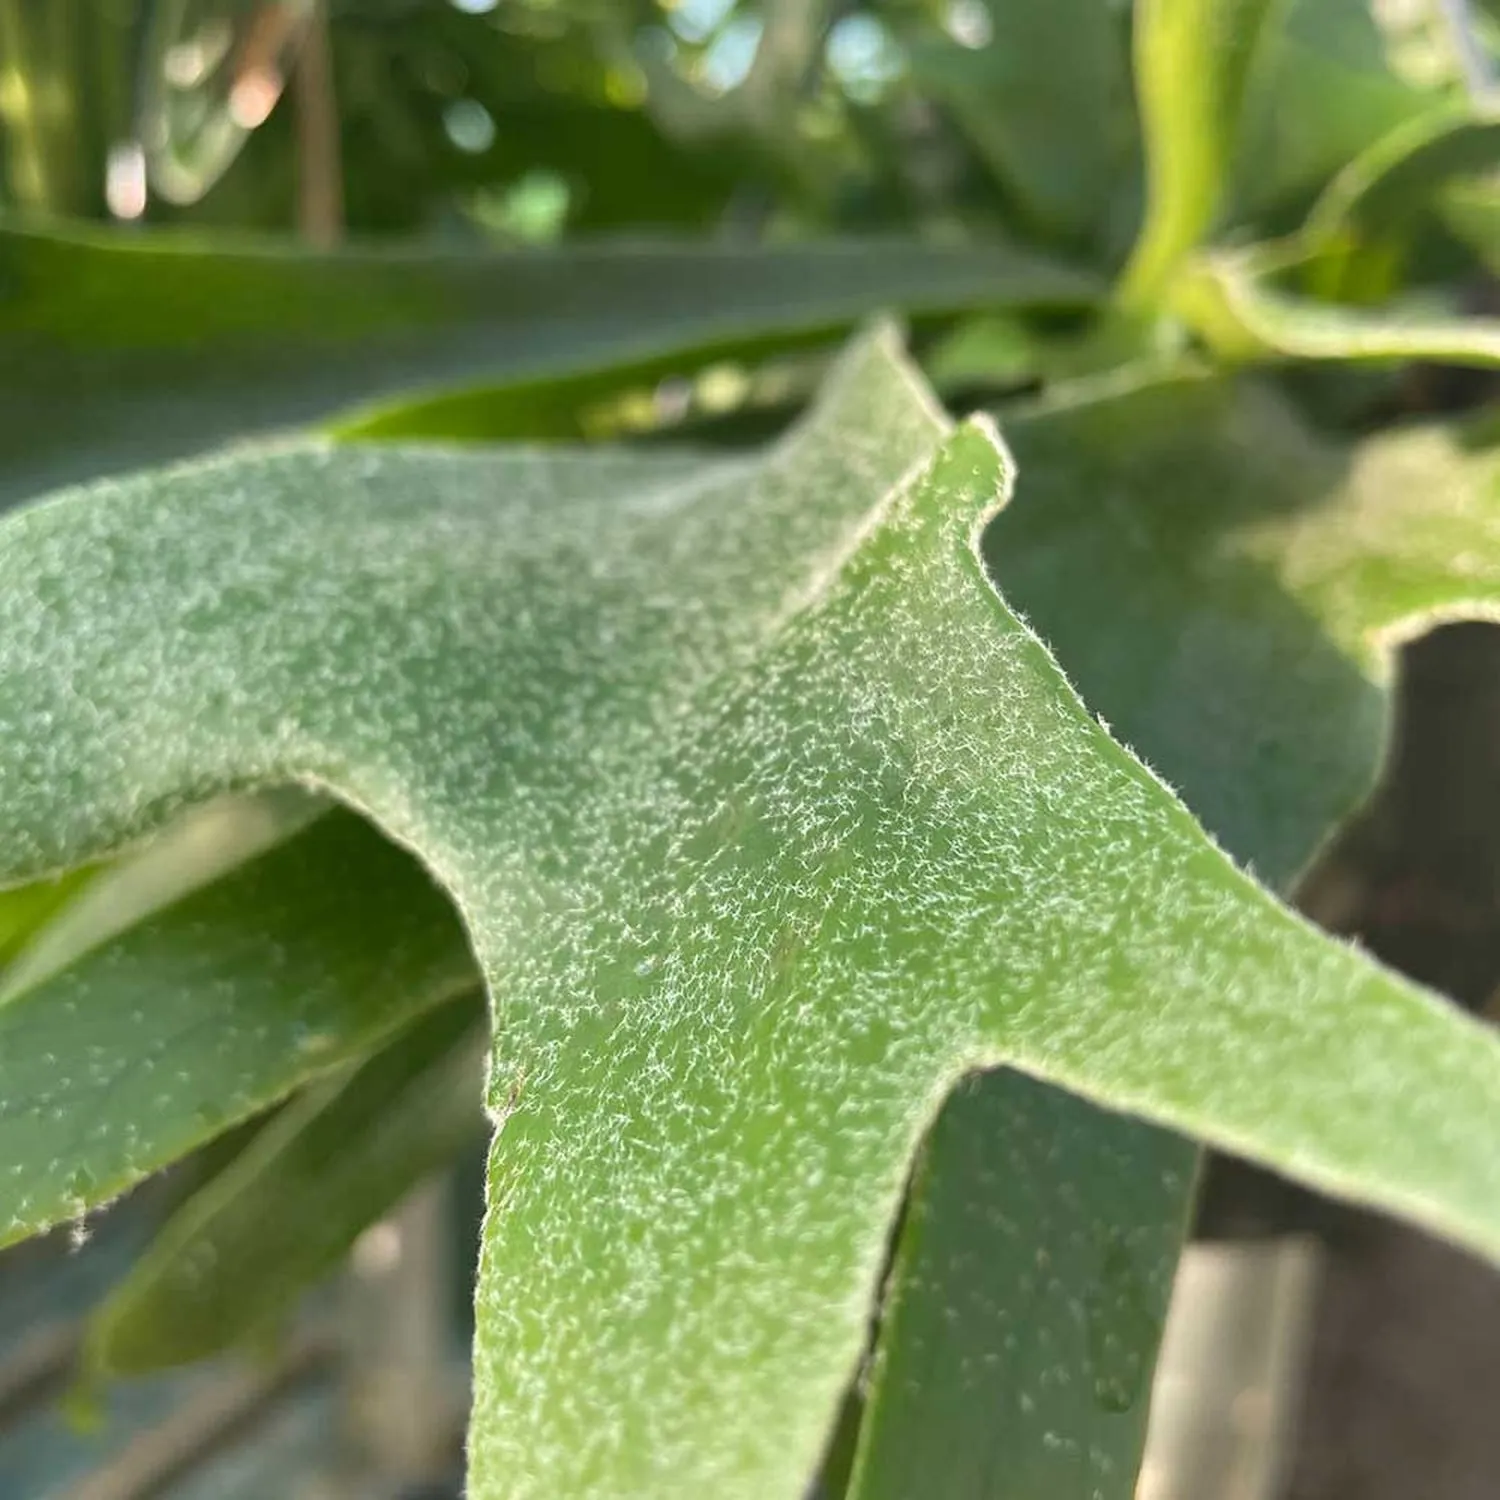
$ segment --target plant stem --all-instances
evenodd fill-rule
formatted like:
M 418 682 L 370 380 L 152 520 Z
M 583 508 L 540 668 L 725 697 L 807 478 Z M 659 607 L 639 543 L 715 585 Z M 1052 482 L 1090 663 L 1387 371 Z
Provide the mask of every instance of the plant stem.
M 317 247 L 329 248 L 342 238 L 344 226 L 343 191 L 339 125 L 326 4 L 321 0 L 316 4 L 295 66 L 294 84 L 298 131 L 299 227 L 304 238 Z

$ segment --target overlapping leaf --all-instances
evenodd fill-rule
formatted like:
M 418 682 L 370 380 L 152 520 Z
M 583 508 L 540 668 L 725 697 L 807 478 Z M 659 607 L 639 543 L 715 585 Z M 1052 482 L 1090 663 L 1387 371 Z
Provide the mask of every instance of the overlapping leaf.
M 1427 360 L 1488 368 L 1500 362 L 1500 319 L 1458 315 L 1441 307 L 1388 306 L 1370 310 L 1324 302 L 1288 291 L 1278 284 L 1279 256 L 1260 249 L 1202 256 L 1183 274 L 1174 295 L 1175 306 L 1215 353 L 1230 363 L 1284 360 L 1392 363 L 1405 360 Z
M 1315 250 L 1342 238 L 1389 233 L 1424 208 L 1435 206 L 1438 194 L 1449 179 L 1476 175 L 1500 165 L 1500 119 L 1463 108 L 1440 106 L 1409 121 L 1372 144 L 1334 177 L 1315 202 L 1301 234 Z
M 1008 415 L 1006 427 L 1025 477 L 1019 498 L 986 535 L 987 556 L 1004 592 L 1042 630 L 1089 703 L 1172 784 L 1227 848 L 1275 887 L 1286 888 L 1373 785 L 1387 727 L 1394 643 L 1439 619 L 1492 614 L 1500 594 L 1500 455 L 1460 428 L 1421 425 L 1348 445 L 1318 438 L 1271 391 L 1251 381 L 1190 376 L 1082 383 L 1066 396 Z
M 1231 867 L 1178 804 L 1097 725 L 985 579 L 974 541 L 1007 470 L 982 426 L 948 436 L 884 340 L 846 362 L 809 425 L 764 459 L 703 466 L 688 458 L 295 449 L 246 456 L 72 495 L 14 518 L 0 540 L 0 801 L 7 874 L 16 879 L 80 861 L 154 825 L 174 802 L 244 781 L 294 779 L 330 787 L 420 854 L 457 902 L 496 1002 L 491 1108 L 504 1123 L 494 1147 L 479 1306 L 472 1495 L 797 1495 L 813 1467 L 854 1357 L 912 1148 L 961 1073 L 1004 1062 L 1398 1211 L 1500 1255 L 1495 1154 L 1470 1126 L 1500 1103 L 1500 1053 L 1491 1037 L 1302 924 Z M 60 1172 L 78 1143 L 60 1131 L 52 1157 Z
M 1500 196 L 1494 176 L 1483 179 L 1454 184 L 1443 195 L 1440 207 L 1445 222 L 1457 237 L 1474 251 L 1481 264 L 1492 272 L 1500 265 Z
M 1189 376 L 1132 385 L 1128 377 L 1097 381 L 1006 419 L 1022 472 L 1019 496 L 987 534 L 987 556 L 1004 589 L 1051 640 L 1085 695 L 1148 761 L 1164 771 L 1237 856 L 1285 890 L 1370 789 L 1387 732 L 1391 640 L 1436 615 L 1492 614 L 1500 597 L 1500 460 L 1457 431 L 1413 430 L 1350 449 L 1315 439 L 1288 409 L 1258 387 Z M 1080 1111 L 1041 1129 L 1046 1103 L 1004 1074 L 987 1077 L 950 1103 L 931 1138 L 888 1294 L 855 1494 L 935 1492 L 978 1495 L 1131 1494 L 1145 1402 L 1098 1403 L 1094 1383 L 1149 1361 L 1161 1288 L 1149 1269 L 1171 1263 L 1171 1222 L 1185 1210 L 1183 1143 L 1142 1127 L 1106 1129 Z M 1051 1194 L 1018 1212 L 1027 1172 L 1011 1172 L 1004 1191 L 993 1177 L 995 1155 L 1032 1150 L 1045 1161 Z M 1106 1249 L 1120 1240 L 1133 1245 L 1134 1290 L 1105 1275 Z M 944 1424 L 972 1413 L 967 1442 Z M 972 1435 L 995 1430 L 1008 1440 L 990 1448 Z M 1090 1331 L 1109 1327 L 1109 1359 Z
M 938 1493 L 949 1500 L 1037 1500 L 1061 1496 L 1132 1497 L 1144 1439 L 1151 1377 L 1189 1204 L 1194 1152 L 1179 1136 L 1099 1111 L 1012 1072 L 967 1081 L 946 1105 L 924 1148 L 888 1287 L 849 1500 L 899 1500 Z
M 1280 0 L 1278 23 L 1266 33 L 1264 51 L 1249 79 L 1232 187 L 1237 216 L 1282 229 L 1291 227 L 1285 216 L 1302 212 L 1328 180 L 1383 137 L 1433 110 L 1440 100 L 1433 93 L 1419 88 L 1392 72 L 1380 31 L 1367 0 Z

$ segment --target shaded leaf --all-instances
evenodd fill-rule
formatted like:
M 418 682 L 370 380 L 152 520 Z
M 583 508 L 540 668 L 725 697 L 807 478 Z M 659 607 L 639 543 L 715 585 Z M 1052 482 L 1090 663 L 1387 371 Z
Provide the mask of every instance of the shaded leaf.
M 389 1039 L 380 1051 L 342 1078 L 314 1086 L 291 1104 L 220 1172 L 180 1207 L 95 1316 L 89 1338 L 90 1363 L 107 1373 L 138 1373 L 192 1361 L 262 1336 L 290 1309 L 307 1286 L 335 1269 L 359 1235 L 432 1171 L 445 1165 L 483 1128 L 483 1014 L 477 996 L 443 1006 Z
M 1132 1496 L 1144 1439 L 1151 1379 L 1180 1241 L 1185 1233 L 1195 1153 L 1187 1142 L 1143 1124 L 1104 1114 L 1019 1075 L 1004 1073 L 967 1081 L 947 1102 L 923 1151 L 889 1286 L 849 1500 L 904 1500 L 938 1494 L 946 1500 L 1049 1500 Z
M 1012 411 L 1005 425 L 1025 477 L 1017 500 L 985 535 L 986 556 L 1007 596 L 1042 630 L 1087 701 L 1169 781 L 1219 840 L 1272 886 L 1286 890 L 1372 787 L 1386 734 L 1395 642 L 1441 618 L 1490 614 L 1500 593 L 1500 549 L 1495 545 L 1500 456 L 1455 429 L 1419 426 L 1347 445 L 1318 437 L 1258 383 L 1187 375 L 1144 382 L 1080 382 L 1067 397 Z
M 0 703 L 0 849 L 12 878 L 84 859 L 153 825 L 165 800 L 247 781 L 291 779 L 332 788 L 422 857 L 458 903 L 497 1006 L 490 1103 L 506 1120 L 493 1149 L 479 1290 L 471 1496 L 795 1496 L 813 1472 L 854 1359 L 911 1154 L 945 1094 L 968 1071 L 1003 1063 L 1280 1167 L 1319 1187 L 1397 1210 L 1500 1256 L 1500 1167 L 1474 1122 L 1500 1105 L 1500 1042 L 1288 913 L 1209 845 L 1191 816 L 1083 709 L 1040 644 L 999 602 L 975 554 L 978 530 L 1008 469 L 982 425 L 951 434 L 884 338 L 844 362 L 812 418 L 766 456 L 718 464 L 533 453 L 298 449 L 246 455 L 70 495 L 10 519 L 0 540 L 0 622 L 9 688 Z
M 394 441 L 439 438 L 450 441 L 538 440 L 543 441 L 609 441 L 682 426 L 707 393 L 724 418 L 739 414 L 766 381 L 767 367 L 747 357 L 732 360 L 679 354 L 591 373 L 490 386 L 459 388 L 424 397 L 406 397 L 355 412 L 332 427 L 332 435 L 346 441 Z M 792 337 L 779 342 L 786 359 L 826 363 L 833 353 L 825 336 L 804 340 Z M 783 381 L 800 407 L 816 383 L 816 373 L 803 382 Z
M 937 313 L 975 306 L 1074 306 L 1094 295 L 1088 277 L 1006 247 L 931 249 L 893 241 L 769 249 L 720 246 L 598 246 L 515 253 L 357 252 L 320 256 L 285 249 L 200 247 L 190 239 L 164 237 L 128 242 L 81 234 L 64 237 L 0 230 L 0 499 L 25 496 L 52 484 L 210 448 L 228 438 L 328 417 L 351 405 L 408 393 L 412 386 L 590 372 L 677 353 L 764 347 L 786 337 L 839 329 L 882 307 Z
M 1444 221 L 1454 235 L 1475 252 L 1482 264 L 1493 274 L 1500 268 L 1500 187 L 1492 175 L 1480 179 L 1452 184 L 1443 195 L 1441 209 Z
M 1369 238 L 1399 230 L 1422 209 L 1437 207 L 1437 195 L 1450 179 L 1479 173 L 1500 164 L 1500 118 L 1478 117 L 1467 108 L 1442 107 L 1408 121 L 1379 140 L 1344 167 L 1320 195 L 1309 214 L 1300 236 L 1311 254 L 1349 238 Z
M 6 1163 L 0 1201 L 0 1242 L 9 1242 L 107 1201 L 138 1180 L 291 1092 L 298 1085 L 365 1052 L 423 1008 L 474 984 L 473 959 L 448 905 L 412 861 L 351 814 L 339 812 L 10 998 L 0 1011 L 0 1157 Z
M 340 104 L 350 223 L 356 229 L 422 231 L 457 193 L 517 180 L 537 169 L 555 174 L 569 188 L 569 229 L 584 233 L 619 230 L 623 226 L 710 225 L 748 169 L 745 154 L 691 152 L 665 137 L 627 90 L 593 35 L 590 16 L 571 6 L 553 9 L 544 24 L 511 10 L 467 14 L 445 0 L 403 5 L 383 16 L 365 0 L 333 17 L 335 92 Z M 502 125 L 484 150 L 462 150 L 454 143 L 444 120 L 457 88 Z

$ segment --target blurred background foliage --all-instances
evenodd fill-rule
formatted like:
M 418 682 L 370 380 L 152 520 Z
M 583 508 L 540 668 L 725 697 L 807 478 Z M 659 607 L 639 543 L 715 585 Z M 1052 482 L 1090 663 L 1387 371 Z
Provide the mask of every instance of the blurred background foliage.
M 724 0 L 459 0 L 328 0 L 329 83 L 337 103 L 347 226 L 352 233 L 492 234 L 523 240 L 622 228 L 749 232 L 994 214 L 998 200 L 977 152 L 946 127 L 918 86 L 912 56 L 939 78 L 963 75 L 965 45 L 990 29 L 981 0 L 961 0 L 954 16 L 934 0 L 905 0 L 869 10 L 785 0 L 760 5 Z M 297 109 L 275 107 L 320 21 L 307 0 L 6 0 L 0 23 L 8 199 L 20 209 L 156 221 L 188 218 L 257 229 L 291 229 L 297 220 Z
M 755 239 L 900 229 L 934 237 L 1007 233 L 1112 271 L 1124 260 L 1141 212 L 1141 165 L 1130 78 L 1130 6 L 1117 0 L 645 0 L 0 0 L 0 104 L 6 205 L 24 214 L 318 232 L 308 178 L 337 183 L 338 221 L 349 233 L 534 242 L 601 232 L 669 232 Z M 1458 36 L 1447 14 L 1455 0 L 1290 0 L 1287 24 L 1257 66 L 1231 218 L 1250 229 L 1290 226 L 1334 170 L 1392 127 L 1475 84 L 1500 36 L 1500 8 L 1474 9 Z
M 551 244 L 563 239 L 670 238 L 753 244 L 891 234 L 936 243 L 1015 241 L 1112 282 L 1124 267 L 1143 217 L 1144 171 L 1131 64 L 1129 0 L 0 0 L 0 211 L 13 224 L 87 220 L 282 235 L 325 246 L 340 238 L 438 246 Z M 1344 164 L 1406 127 L 1499 108 L 1500 6 L 1495 0 L 1280 0 L 1282 25 L 1269 27 L 1249 74 L 1235 160 L 1212 233 L 1222 245 L 1290 234 Z M 1399 291 L 1487 307 L 1499 254 L 1500 185 L 1483 138 L 1476 159 L 1444 189 L 1332 238 L 1297 272 L 1298 292 L 1326 301 L 1372 306 Z M 1152 351 L 1165 329 L 990 316 L 917 332 L 917 351 L 940 392 L 967 406 Z M 734 370 L 733 393 L 662 382 L 663 370 L 578 395 L 556 437 L 664 431 L 742 442 L 774 429 L 816 380 L 817 359 Z M 1340 373 L 1299 375 L 1298 397 L 1336 425 L 1368 425 L 1414 403 L 1392 380 Z M 425 412 L 401 429 L 442 436 L 506 437 L 482 397 L 473 412 Z

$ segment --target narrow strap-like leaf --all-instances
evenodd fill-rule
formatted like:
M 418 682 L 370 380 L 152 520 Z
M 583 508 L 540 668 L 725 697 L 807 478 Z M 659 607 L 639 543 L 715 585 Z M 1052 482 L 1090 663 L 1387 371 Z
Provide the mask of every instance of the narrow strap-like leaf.
M 1156 1353 L 1188 1208 L 1195 1153 L 1184 1139 L 1104 1111 L 1004 1070 L 967 1081 L 945 1105 L 923 1149 L 886 1294 L 849 1500 L 908 1500 L 929 1494 L 951 1500 L 1048 1500 L 1073 1495 L 1126 1500 L 1135 1493 Z
M 211 449 L 224 440 L 321 419 L 425 386 L 526 381 L 686 353 L 755 351 L 813 333 L 834 333 L 881 309 L 939 313 L 977 307 L 1076 307 L 1098 295 L 1089 277 L 1019 249 L 1002 246 L 931 248 L 891 240 L 780 248 L 687 245 L 599 245 L 544 252 L 344 252 L 322 256 L 282 248 L 200 249 L 193 242 L 161 235 L 127 243 L 81 232 L 65 236 L 0 230 L 0 334 L 7 356 L 0 378 L 0 499 L 19 499 L 52 485 Z
M 450 907 L 416 864 L 352 814 L 341 812 L 94 950 L 0 1008 L 0 1243 L 84 1213 L 244 1118 L 280 1100 L 300 1084 L 363 1054 L 423 1009 L 474 984 L 473 960 Z

